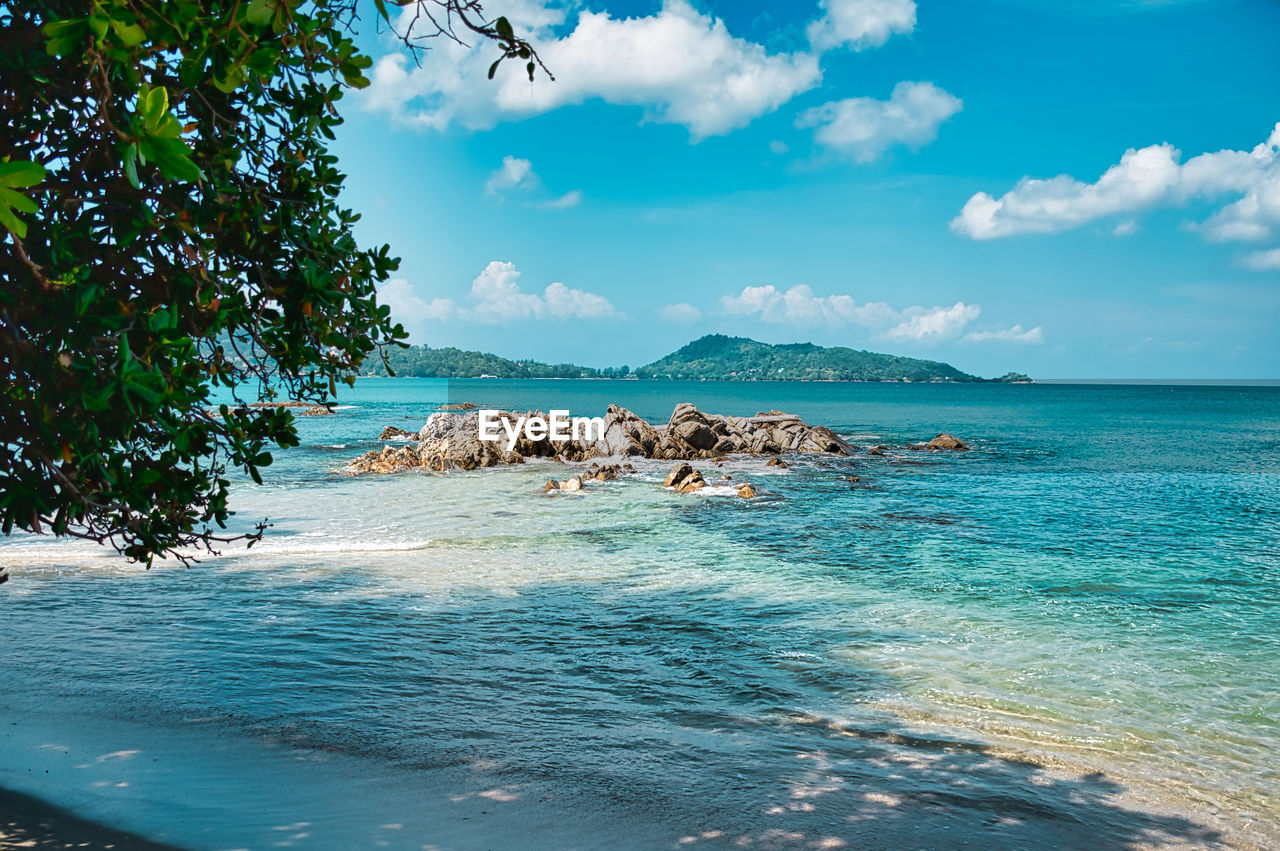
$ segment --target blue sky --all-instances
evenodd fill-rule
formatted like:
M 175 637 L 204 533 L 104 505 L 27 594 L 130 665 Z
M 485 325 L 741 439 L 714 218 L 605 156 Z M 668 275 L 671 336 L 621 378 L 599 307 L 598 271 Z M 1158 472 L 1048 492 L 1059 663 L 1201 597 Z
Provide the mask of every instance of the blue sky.
M 646 363 L 705 333 L 724 332 L 772 342 L 808 341 L 939 359 L 980 375 L 1020 370 L 1038 377 L 1280 377 L 1280 72 L 1278 2 L 1080 2 L 893 0 L 578 3 L 490 0 L 486 11 L 505 15 L 536 44 L 558 80 L 530 83 L 515 64 L 486 79 L 492 48 L 468 51 L 442 43 L 416 67 L 385 34 L 365 33 L 364 45 L 377 59 L 371 87 L 343 102 L 347 121 L 337 145 L 363 244 L 388 242 L 404 262 L 382 294 L 417 342 L 598 366 Z

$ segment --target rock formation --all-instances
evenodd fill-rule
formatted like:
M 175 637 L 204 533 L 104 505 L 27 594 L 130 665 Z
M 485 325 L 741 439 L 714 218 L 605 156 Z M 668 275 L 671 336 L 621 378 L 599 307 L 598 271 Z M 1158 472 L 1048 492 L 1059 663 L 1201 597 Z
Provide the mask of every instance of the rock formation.
M 605 412 L 603 435 L 553 442 L 549 438 L 531 439 L 521 432 L 509 450 L 505 435 L 499 441 L 480 441 L 478 411 L 462 413 L 440 412 L 432 413 L 416 436 L 417 444 L 369 452 L 353 461 L 344 473 L 391 472 L 417 467 L 433 470 L 469 469 L 521 463 L 527 458 L 555 458 L 567 462 L 624 456 L 669 460 L 696 459 L 721 459 L 728 454 L 775 455 L 785 452 L 852 454 L 855 449 L 826 427 L 807 425 L 796 416 L 773 410 L 746 418 L 703 413 L 690 403 L 677 404 L 666 426 L 656 427 L 625 408 L 611 404 Z M 411 434 L 389 427 L 381 439 L 392 439 Z M 540 412 L 521 414 L 502 412 L 513 424 L 521 416 L 546 416 Z
M 970 447 L 961 440 L 949 434 L 943 433 L 938 435 L 927 443 L 925 449 L 934 450 L 968 451 Z

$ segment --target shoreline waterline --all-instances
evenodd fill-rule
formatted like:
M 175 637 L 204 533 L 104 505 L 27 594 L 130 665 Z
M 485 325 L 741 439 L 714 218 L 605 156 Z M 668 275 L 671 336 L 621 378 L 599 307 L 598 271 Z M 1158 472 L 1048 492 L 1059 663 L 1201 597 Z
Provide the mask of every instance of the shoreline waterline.
M 553 461 L 466 473 L 345 478 L 336 471 L 390 423 L 419 421 L 436 405 L 476 393 L 476 382 L 427 397 L 424 383 L 398 379 L 359 385 L 345 412 L 305 423 L 303 448 L 281 455 L 262 486 L 237 483 L 234 501 L 244 520 L 270 515 L 277 524 L 262 543 L 188 570 L 143 572 L 84 548 L 16 537 L 0 545 L 0 558 L 16 562 L 0 613 L 15 663 L 0 674 L 4 728 L 14 731 L 45 712 L 48 728 L 21 746 L 31 767 L 55 761 L 39 744 L 77 745 L 49 799 L 74 805 L 76 790 L 108 799 L 132 829 L 172 841 L 184 815 L 165 776 L 200 777 L 201 753 L 240 771 L 208 786 L 227 801 L 224 811 L 250 810 L 276 788 L 342 811 L 345 787 L 411 789 L 421 800 L 497 790 L 503 809 L 566 823 L 560 838 L 572 848 L 575 813 L 601 813 L 635 827 L 636 847 L 751 841 L 795 848 L 826 841 L 880 847 L 962 837 L 996 848 L 1044 842 L 1114 846 L 1274 846 L 1280 806 L 1274 795 L 1276 638 L 1273 632 L 1277 562 L 1266 531 L 1280 500 L 1275 390 L 1110 388 L 806 388 L 783 401 L 687 384 L 662 393 L 736 415 L 777 407 L 833 427 L 860 447 L 888 443 L 884 457 L 796 458 L 788 470 L 743 457 L 704 471 L 759 485 L 757 498 L 672 493 L 660 487 L 670 462 L 640 461 L 636 475 L 570 495 L 542 496 L 542 483 L 576 469 Z M 605 387 L 499 382 L 487 398 L 496 407 L 599 413 L 608 398 L 658 420 L 671 399 L 628 381 Z M 945 428 L 972 443 L 970 453 L 918 453 L 896 448 Z M 469 848 L 487 834 L 423 823 L 418 838 Z M 286 803 L 242 827 L 252 848 L 285 822 Z M 339 847 L 314 831 L 297 847 Z M 169 754 L 151 772 L 146 752 Z

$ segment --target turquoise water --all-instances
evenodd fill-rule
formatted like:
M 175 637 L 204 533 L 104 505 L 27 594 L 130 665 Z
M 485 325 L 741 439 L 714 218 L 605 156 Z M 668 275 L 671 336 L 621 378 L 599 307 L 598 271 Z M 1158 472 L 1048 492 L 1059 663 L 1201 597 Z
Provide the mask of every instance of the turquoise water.
M 0 686 L 0 781 L 149 834 L 197 847 L 340 847 L 502 846 L 503 829 L 449 821 L 473 804 L 547 819 L 535 833 L 558 847 L 599 847 L 601 830 L 627 825 L 617 844 L 829 847 L 902 844 L 1019 847 L 1035 844 L 1270 845 L 1280 836 L 1280 615 L 1280 388 L 394 380 L 362 380 L 333 417 L 301 420 L 304 447 L 279 456 L 264 485 L 238 484 L 235 501 L 244 521 L 270 516 L 274 531 L 250 552 L 232 549 L 192 569 L 139 570 L 85 546 L 16 537 L 0 545 L 15 578 L 0 590 L 0 630 L 7 650 Z M 486 406 L 599 414 L 610 401 L 662 422 L 680 400 L 731 415 L 777 408 L 834 428 L 857 444 L 900 446 L 947 430 L 971 442 L 974 452 L 798 459 L 787 471 L 740 459 L 723 470 L 760 487 L 760 498 L 740 501 L 727 490 L 681 496 L 660 488 L 669 464 L 641 463 L 639 477 L 550 498 L 538 493 L 545 479 L 568 475 L 557 463 L 466 473 L 349 478 L 335 472 L 390 424 L 416 429 L 438 403 L 466 399 Z

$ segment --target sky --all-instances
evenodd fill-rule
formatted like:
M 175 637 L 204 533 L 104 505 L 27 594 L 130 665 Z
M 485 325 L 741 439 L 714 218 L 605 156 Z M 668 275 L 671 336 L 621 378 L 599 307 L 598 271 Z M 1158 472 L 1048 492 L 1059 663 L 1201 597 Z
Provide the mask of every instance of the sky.
M 1042 378 L 1275 378 L 1280 376 L 1280 8 L 1278 0 L 987 0 L 668 0 L 661 2 L 487 0 L 486 13 L 506 15 L 556 76 L 530 82 L 521 63 L 505 63 L 487 79 L 496 48 L 440 41 L 416 64 L 391 34 L 368 25 L 360 44 L 375 60 L 371 87 L 347 97 L 335 151 L 348 177 L 344 201 L 363 214 L 356 236 L 366 247 L 388 243 L 403 264 L 380 294 L 415 342 L 597 367 L 646 364 L 706 333 L 727 333 L 772 343 L 811 342 L 941 360 L 982 376 L 1018 371 Z

